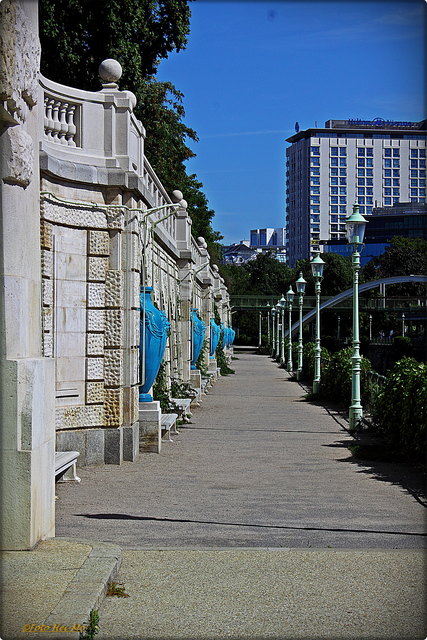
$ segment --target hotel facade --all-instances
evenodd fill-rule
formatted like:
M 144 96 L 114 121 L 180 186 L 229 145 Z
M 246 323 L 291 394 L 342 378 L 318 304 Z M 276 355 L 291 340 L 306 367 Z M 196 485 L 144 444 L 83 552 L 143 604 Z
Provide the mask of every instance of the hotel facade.
M 345 221 L 354 203 L 358 203 L 362 214 L 370 216 L 374 207 L 388 207 L 400 202 L 426 203 L 426 120 L 419 122 L 403 122 L 387 121 L 377 118 L 371 121 L 359 120 L 328 120 L 323 128 L 312 128 L 297 132 L 287 140 L 290 144 L 286 151 L 286 180 L 287 252 L 289 265 L 293 267 L 299 259 L 310 258 L 314 252 L 321 249 L 321 243 L 330 240 L 344 240 L 346 230 Z

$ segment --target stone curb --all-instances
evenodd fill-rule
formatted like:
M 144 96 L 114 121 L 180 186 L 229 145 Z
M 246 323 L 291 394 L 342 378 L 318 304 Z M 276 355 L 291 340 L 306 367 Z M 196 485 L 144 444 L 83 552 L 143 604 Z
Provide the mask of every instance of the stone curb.
M 91 609 L 99 609 L 107 591 L 108 583 L 117 577 L 122 558 L 122 550 L 119 546 L 109 543 L 98 542 L 62 537 L 55 538 L 65 542 L 79 543 L 89 545 L 92 549 L 68 586 L 65 592 L 53 610 L 43 623 L 47 625 L 55 625 L 60 620 L 62 625 L 71 627 L 76 624 L 87 624 Z M 55 636 L 55 640 L 74 640 L 80 637 L 79 632 L 66 632 Z

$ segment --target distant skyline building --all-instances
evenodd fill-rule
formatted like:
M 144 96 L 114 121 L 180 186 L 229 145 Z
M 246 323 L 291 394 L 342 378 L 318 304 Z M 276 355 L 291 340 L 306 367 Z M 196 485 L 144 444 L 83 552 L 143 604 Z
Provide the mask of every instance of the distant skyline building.
M 366 228 L 364 243 L 361 253 L 361 261 L 362 267 L 373 258 L 382 255 L 392 239 L 397 236 L 413 239 L 419 238 L 427 241 L 427 204 L 419 203 L 405 203 L 401 202 L 389 207 L 382 207 L 374 208 Z M 337 253 L 344 256 L 351 256 L 351 249 L 346 240 L 328 240 L 323 247 L 324 252 Z
M 223 263 L 228 264 L 243 264 L 255 258 L 258 254 L 270 251 L 274 252 L 274 257 L 281 262 L 286 262 L 286 242 L 285 227 L 271 228 L 251 229 L 250 233 L 250 241 L 244 240 L 223 248 Z
M 343 120 L 328 120 L 323 128 L 316 127 L 298 132 L 286 140 L 291 144 L 286 150 L 286 220 L 288 264 L 293 267 L 298 259 L 310 258 L 314 251 L 321 249 L 321 243 L 330 240 L 344 240 L 346 231 L 345 220 L 351 212 L 354 202 L 358 203 L 361 214 L 371 215 L 374 207 L 388 207 L 400 202 L 426 203 L 426 119 L 420 122 L 390 121 L 376 118 L 370 121 L 357 119 Z

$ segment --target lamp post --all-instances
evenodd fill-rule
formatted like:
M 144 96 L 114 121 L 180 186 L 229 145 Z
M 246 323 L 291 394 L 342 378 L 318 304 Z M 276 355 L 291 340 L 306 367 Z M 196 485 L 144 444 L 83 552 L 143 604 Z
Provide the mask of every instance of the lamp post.
M 338 314 L 337 321 L 337 341 L 340 341 L 340 337 L 341 319 L 339 315 Z
M 281 335 L 280 354 L 280 362 L 282 365 L 285 361 L 285 339 L 284 335 L 285 321 L 285 314 L 286 300 L 283 295 L 279 301 L 281 309 L 281 321 L 282 331 Z
M 258 348 L 262 347 L 261 346 L 262 340 L 262 313 L 263 312 L 259 311 L 259 329 L 258 344 Z
M 320 253 L 317 253 L 310 262 L 312 272 L 315 282 L 316 308 L 316 319 L 315 342 L 315 361 L 313 385 L 313 393 L 315 394 L 319 393 L 320 387 L 320 361 L 321 357 L 320 336 L 320 303 L 321 281 L 323 277 L 324 262 L 320 256 Z
M 303 364 L 303 335 L 302 326 L 303 304 L 303 299 L 305 291 L 306 285 L 307 284 L 303 276 L 302 272 L 300 272 L 298 280 L 296 282 L 296 288 L 299 298 L 299 329 L 298 352 L 298 359 L 297 376 L 297 380 L 300 380 L 302 378 Z
M 402 322 L 402 336 L 404 337 L 406 333 L 405 318 L 406 317 L 404 313 L 403 312 L 401 316 Z
M 359 281 L 360 259 L 360 251 L 363 245 L 363 240 L 367 220 L 359 213 L 359 207 L 355 203 L 352 214 L 346 219 L 347 233 L 347 242 L 353 246 L 352 256 L 353 276 L 353 339 L 352 343 L 353 349 L 352 358 L 352 392 L 351 405 L 349 409 L 349 423 L 350 429 L 355 429 L 360 422 L 363 416 L 363 411 L 361 403 L 360 382 L 361 360 L 360 352 L 359 325 Z
M 280 352 L 280 335 L 279 330 L 280 332 L 280 327 L 281 307 L 279 303 L 277 303 L 275 307 L 276 311 L 276 319 L 277 323 L 276 326 L 276 340 L 275 358 L 276 360 L 279 356 Z
M 288 342 L 288 362 L 287 367 L 289 372 L 292 373 L 293 369 L 292 354 L 292 334 L 291 330 L 292 324 L 292 305 L 294 297 L 294 293 L 291 284 L 286 295 L 288 306 L 289 321 Z
M 369 318 L 369 340 L 372 341 L 372 316 L 370 313 Z
M 274 305 L 271 310 L 272 320 L 272 336 L 271 355 L 272 359 L 274 355 L 275 343 L 275 331 L 276 327 L 275 318 L 276 311 Z
M 269 347 L 270 343 L 271 334 L 270 327 L 270 305 L 268 302 L 266 306 L 267 308 L 267 344 Z

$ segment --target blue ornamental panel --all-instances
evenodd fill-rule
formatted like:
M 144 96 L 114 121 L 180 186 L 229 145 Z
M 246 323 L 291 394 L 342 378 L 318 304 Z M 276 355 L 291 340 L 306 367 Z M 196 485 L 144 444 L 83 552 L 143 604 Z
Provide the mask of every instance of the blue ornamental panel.
M 139 397 L 139 402 L 151 402 L 153 399 L 149 392 L 154 382 L 159 370 L 164 355 L 170 324 L 164 312 L 157 309 L 154 305 L 151 298 L 152 287 L 144 287 L 140 295 L 140 309 L 141 313 L 140 328 L 140 377 L 141 383 Z
M 196 362 L 198 358 L 203 345 L 204 337 L 206 329 L 205 325 L 202 321 L 197 315 L 197 308 L 193 308 L 192 313 L 192 321 L 193 329 L 192 333 L 193 347 L 193 351 L 191 363 L 191 369 L 194 370 L 196 369 Z
M 214 359 L 216 348 L 218 344 L 220 337 L 221 330 L 219 325 L 212 318 L 210 321 L 210 334 L 211 332 L 210 341 L 210 358 Z

